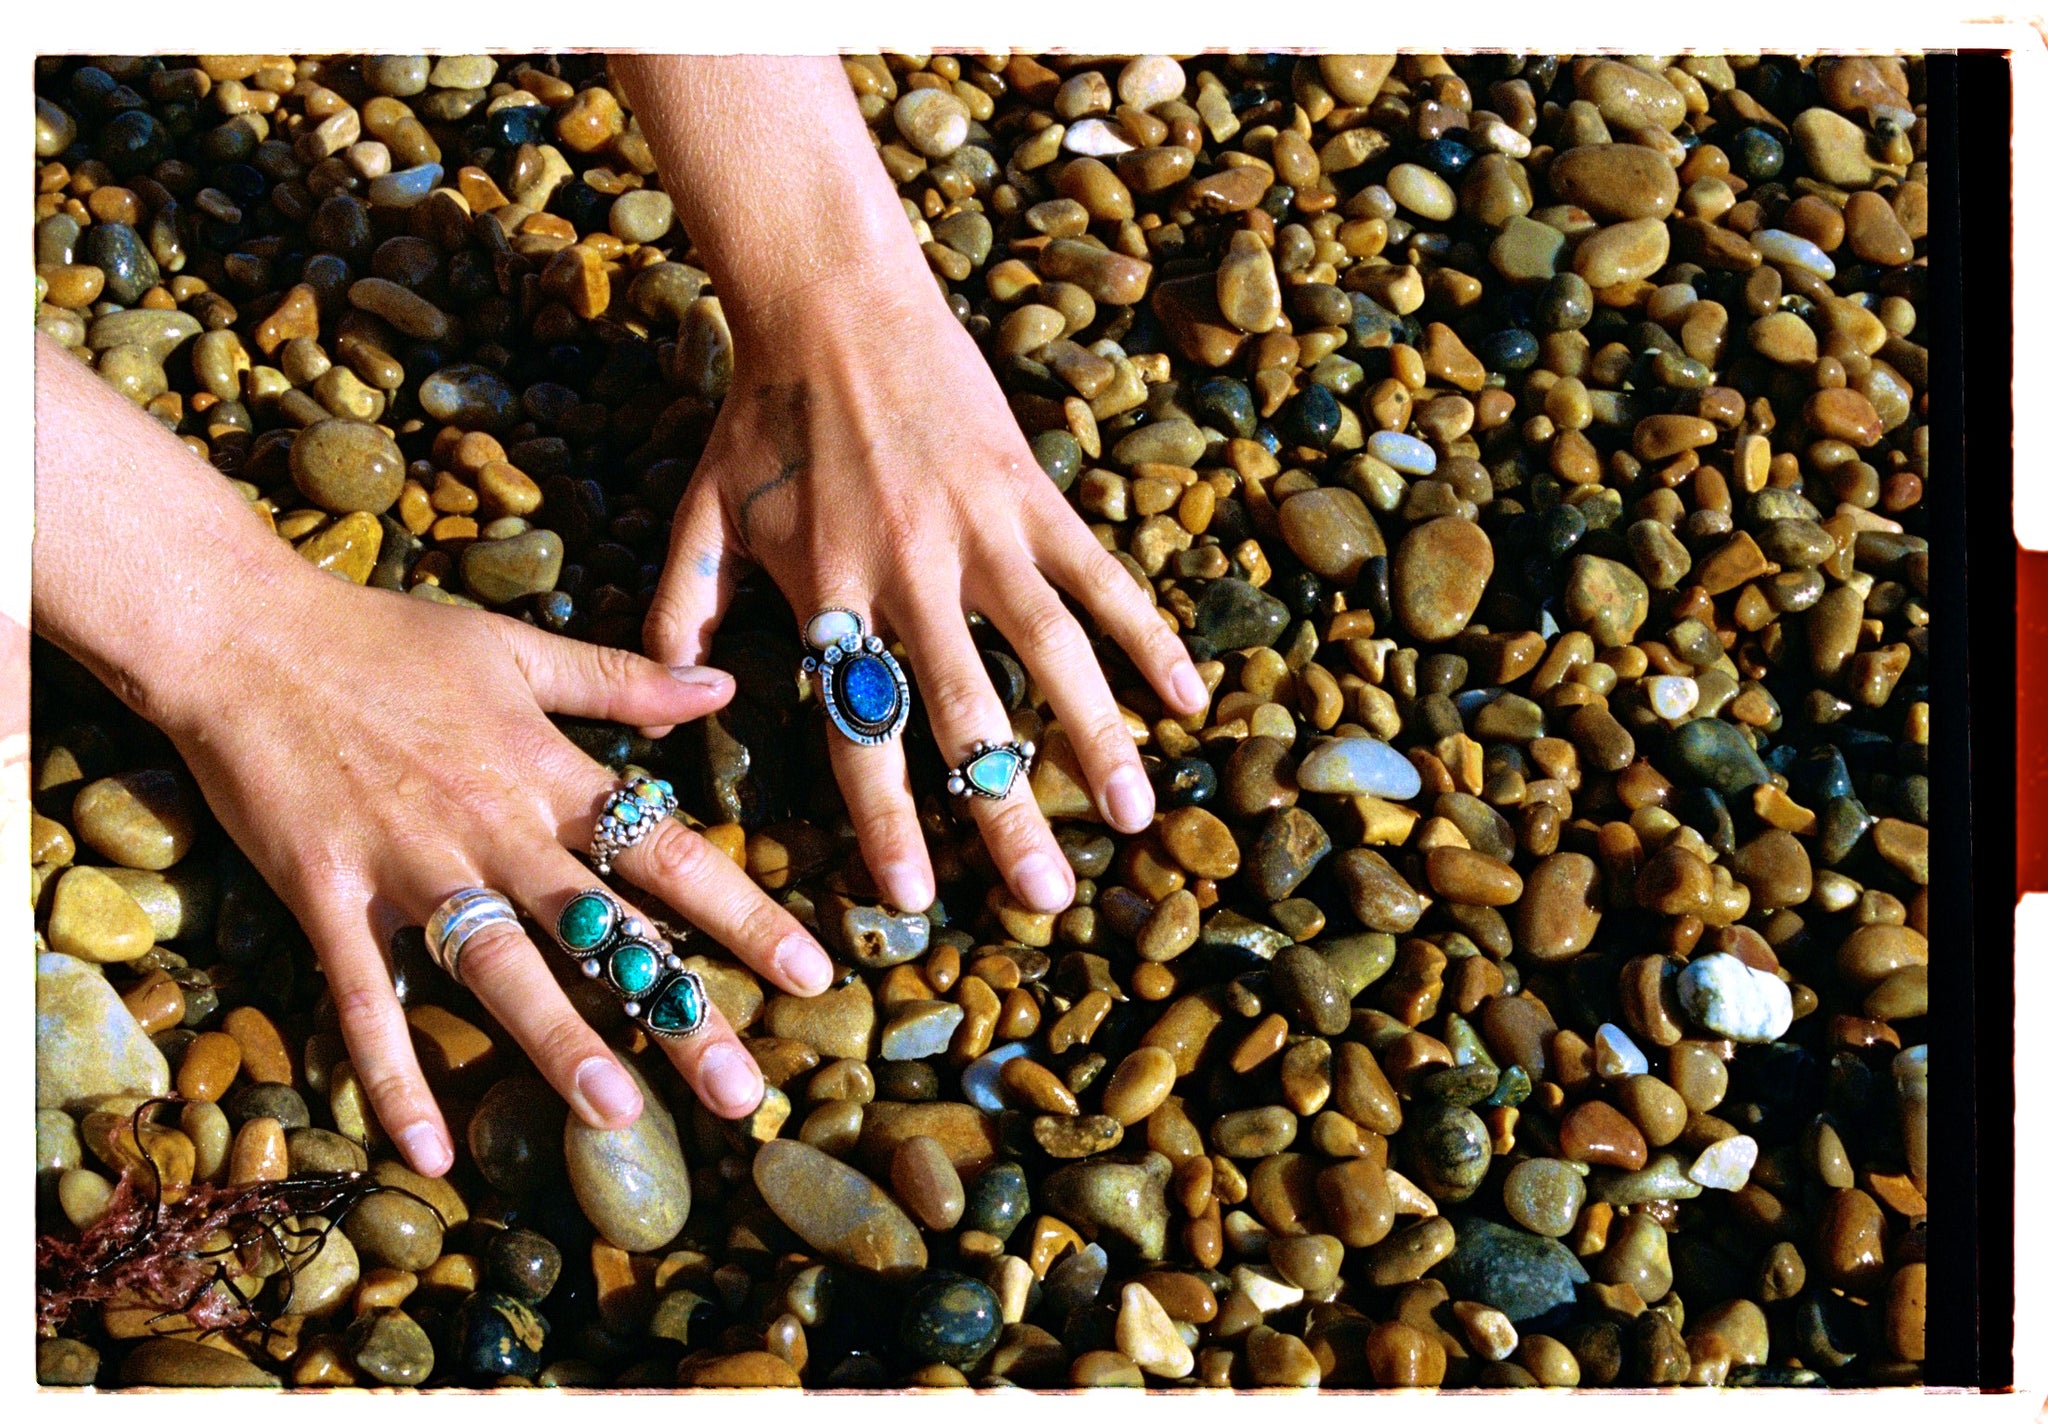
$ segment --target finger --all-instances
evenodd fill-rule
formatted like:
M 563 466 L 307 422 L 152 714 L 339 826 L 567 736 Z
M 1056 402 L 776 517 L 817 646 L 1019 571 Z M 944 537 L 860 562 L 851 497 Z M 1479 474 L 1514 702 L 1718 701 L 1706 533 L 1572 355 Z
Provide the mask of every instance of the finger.
M 755 1059 L 746 1051 L 717 1007 L 707 1004 L 706 1022 L 698 1032 L 684 1039 L 656 1038 L 694 1093 L 716 1114 L 729 1119 L 744 1117 L 759 1105 L 764 1095 L 764 1080 Z
M 444 1174 L 454 1162 L 452 1139 L 418 1062 L 406 1019 L 364 908 L 347 895 L 316 896 L 300 911 L 300 921 L 317 949 L 352 1064 L 379 1121 L 414 1170 L 428 1177 Z
M 922 912 L 936 899 L 934 876 L 908 784 L 907 765 L 899 737 L 877 747 L 857 743 L 829 729 L 830 753 L 838 782 L 871 875 L 884 896 L 900 911 Z
M 738 865 L 703 836 L 671 818 L 660 821 L 644 839 L 615 858 L 614 866 L 628 881 L 655 894 L 749 965 L 789 992 L 809 996 L 829 986 L 833 970 L 825 951 L 791 914 L 766 896 Z M 615 784 L 592 762 L 592 778 L 570 796 L 575 799 L 558 823 L 564 845 L 588 846 L 595 819 L 594 809 Z M 562 904 L 575 892 L 559 886 Z M 578 889 L 598 883 L 585 877 Z
M 668 666 L 628 651 L 558 636 L 508 618 L 492 620 L 496 631 L 504 638 L 540 706 L 545 711 L 640 726 L 670 725 L 700 717 L 728 703 L 734 690 L 733 678 L 718 669 L 695 666 Z
M 919 671 L 919 687 L 939 747 L 953 769 L 963 768 L 977 743 L 1003 743 L 1013 739 L 1008 717 L 993 689 L 978 650 L 971 639 L 955 591 L 948 595 L 913 599 L 896 620 L 906 629 L 906 644 Z M 1058 912 L 1071 903 L 1075 887 L 1070 869 L 1030 794 L 1028 780 L 1020 775 L 1007 794 L 999 800 L 971 794 L 965 798 L 992 856 L 1018 900 L 1037 911 Z
M 1021 656 L 1050 701 L 1074 749 L 1106 820 L 1118 829 L 1134 834 L 1150 824 L 1156 802 L 1132 740 L 1083 629 L 1036 570 L 997 570 L 993 572 L 994 596 L 983 609 Z
M 1183 716 L 1197 715 L 1206 707 L 1210 695 L 1186 649 L 1122 564 L 1096 541 L 1062 505 L 1061 512 L 1070 516 L 1041 536 L 1034 551 L 1040 566 L 1052 581 L 1081 602 L 1102 632 L 1116 641 L 1168 706 Z
M 705 472 L 693 478 L 673 519 L 669 556 L 644 624 L 644 645 L 651 656 L 673 666 L 701 664 L 709 649 L 711 636 L 723 615 L 738 582 L 740 563 L 726 534 L 723 507 L 715 481 Z
M 540 1072 L 585 1123 L 600 1130 L 626 1127 L 636 1120 L 643 1106 L 640 1093 L 608 1047 L 571 1004 L 542 958 L 542 952 L 517 925 L 486 926 L 465 943 L 457 963 L 462 983 L 508 1031 Z M 564 850 L 542 843 L 514 868 L 501 869 L 494 880 L 511 888 L 520 907 L 539 922 L 552 927 L 563 906 L 581 890 L 601 888 Z

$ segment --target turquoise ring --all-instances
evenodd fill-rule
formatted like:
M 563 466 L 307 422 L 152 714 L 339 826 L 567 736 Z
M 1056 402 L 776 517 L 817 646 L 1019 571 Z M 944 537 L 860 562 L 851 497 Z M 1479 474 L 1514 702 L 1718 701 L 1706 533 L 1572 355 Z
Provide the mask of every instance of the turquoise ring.
M 976 741 L 964 763 L 948 772 L 947 789 L 955 797 L 977 797 L 999 800 L 1008 795 L 1020 778 L 1028 774 L 1036 751 L 1035 744 L 1028 740 L 1023 743 Z
M 599 814 L 593 834 L 590 853 L 599 874 L 608 874 L 613 860 L 625 850 L 639 843 L 663 820 L 674 814 L 678 806 L 672 785 L 667 781 L 644 775 L 631 774 L 635 769 L 629 768 L 623 784 L 608 794 Z
M 585 890 L 570 898 L 557 917 L 554 935 L 565 950 L 577 960 L 584 976 L 601 981 L 621 996 L 623 1011 L 653 1033 L 668 1038 L 686 1038 L 701 1030 L 708 1020 L 709 1000 L 701 980 L 662 937 L 633 918 L 620 903 L 599 891 Z
M 805 628 L 805 640 L 815 651 L 803 661 L 803 670 L 819 679 L 820 699 L 829 718 L 841 734 L 860 745 L 879 746 L 895 738 L 907 724 L 911 695 L 904 671 L 880 638 L 868 634 L 860 614 L 835 608 L 821 611 L 810 619 Z

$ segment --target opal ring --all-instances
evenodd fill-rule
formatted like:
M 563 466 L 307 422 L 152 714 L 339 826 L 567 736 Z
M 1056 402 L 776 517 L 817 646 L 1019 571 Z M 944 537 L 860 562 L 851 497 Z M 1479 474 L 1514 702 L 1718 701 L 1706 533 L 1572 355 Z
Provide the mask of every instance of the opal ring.
M 671 785 L 668 781 L 630 773 L 637 769 L 629 768 L 621 786 L 609 793 L 598 816 L 590 850 L 591 857 L 599 874 L 608 874 L 613 860 L 624 851 L 643 840 L 659 822 L 673 814 L 679 806 Z
M 651 1033 L 670 1038 L 686 1038 L 700 1031 L 707 1023 L 709 1001 L 699 975 L 683 967 L 683 960 L 660 934 L 635 919 L 618 901 L 595 889 L 573 895 L 556 918 L 555 935 L 562 947 L 577 960 L 584 976 L 601 981 L 621 996 L 624 1013 L 642 1023 Z
M 481 930 L 495 924 L 519 925 L 516 910 L 505 896 L 487 888 L 473 887 L 457 891 L 442 902 L 431 915 L 424 930 L 428 954 L 435 964 L 460 985 L 459 959 L 466 944 Z
M 819 678 L 821 702 L 834 725 L 848 739 L 863 745 L 879 746 L 898 736 L 907 722 L 911 698 L 905 673 L 879 637 L 867 635 L 865 622 L 858 614 L 842 609 L 826 609 L 811 617 L 805 628 L 806 641 L 816 652 L 804 660 L 802 670 Z
M 967 758 L 961 765 L 951 770 L 946 783 L 948 791 L 956 797 L 982 797 L 998 801 L 1008 795 L 1020 777 L 1028 774 L 1036 749 L 1034 742 L 999 742 L 978 741 L 973 745 Z

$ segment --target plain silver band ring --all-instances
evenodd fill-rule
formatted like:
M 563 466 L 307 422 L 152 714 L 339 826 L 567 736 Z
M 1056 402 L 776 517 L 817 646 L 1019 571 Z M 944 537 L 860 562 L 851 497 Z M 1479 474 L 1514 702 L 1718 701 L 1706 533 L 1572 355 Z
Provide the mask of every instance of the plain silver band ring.
M 478 931 L 495 924 L 518 925 L 517 912 L 507 898 L 495 891 L 480 887 L 472 887 L 453 893 L 435 910 L 426 927 L 426 942 L 430 958 L 460 984 L 459 961 L 464 946 Z

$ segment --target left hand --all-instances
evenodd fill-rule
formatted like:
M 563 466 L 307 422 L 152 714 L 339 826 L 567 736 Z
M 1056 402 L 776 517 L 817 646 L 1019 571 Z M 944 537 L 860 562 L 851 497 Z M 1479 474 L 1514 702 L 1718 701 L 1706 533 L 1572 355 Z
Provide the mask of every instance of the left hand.
M 1010 724 L 967 627 L 966 609 L 978 610 L 1008 639 L 1052 704 L 1108 823 L 1130 834 L 1150 824 L 1156 799 L 1086 634 L 1057 594 L 1069 592 L 1120 645 L 1174 713 L 1192 716 L 1207 704 L 1207 691 L 1185 649 L 1128 571 L 1097 541 L 1036 463 L 981 352 L 931 287 L 882 280 L 851 301 L 843 290 L 814 290 L 784 309 L 771 334 L 735 326 L 734 378 L 708 446 L 674 520 L 669 560 L 645 627 L 648 655 L 674 665 L 700 662 L 744 565 L 764 566 L 802 619 L 831 606 L 858 612 L 885 641 L 900 639 L 942 755 L 958 766 L 976 740 L 1010 741 Z M 933 874 L 909 792 L 901 742 L 868 748 L 831 733 L 834 767 L 876 884 L 901 909 L 922 910 L 936 898 Z M 969 797 L 986 842 L 1017 900 L 1033 909 L 1055 912 L 1072 902 L 1075 880 L 1023 778 L 1001 802 Z

